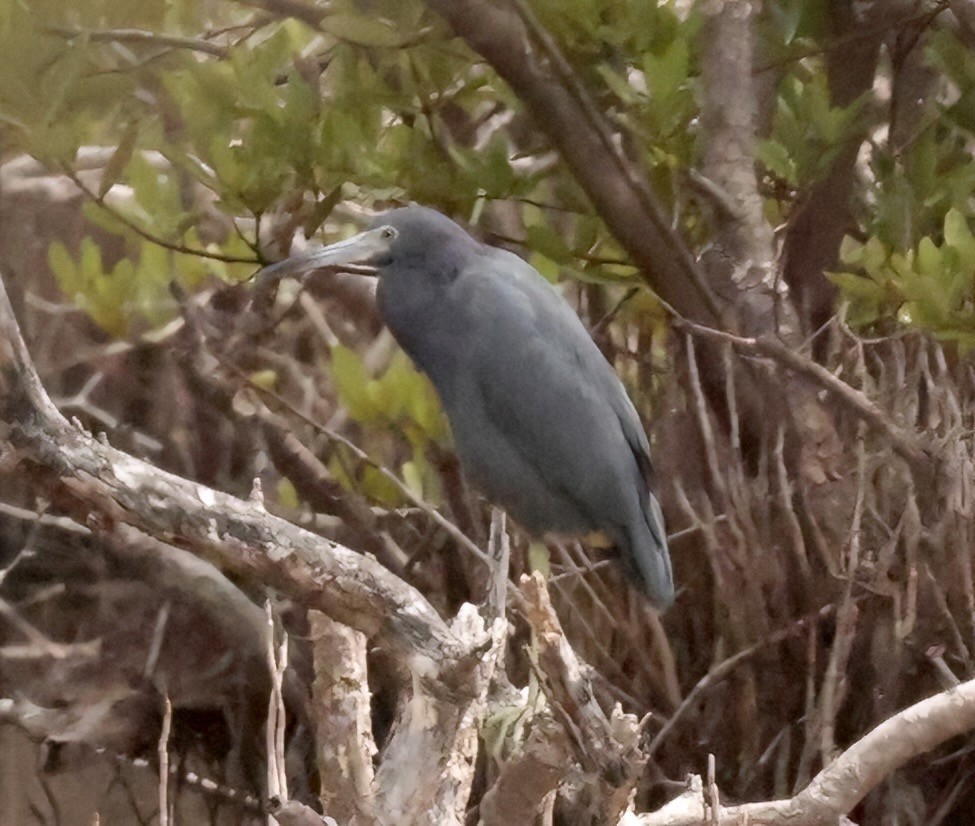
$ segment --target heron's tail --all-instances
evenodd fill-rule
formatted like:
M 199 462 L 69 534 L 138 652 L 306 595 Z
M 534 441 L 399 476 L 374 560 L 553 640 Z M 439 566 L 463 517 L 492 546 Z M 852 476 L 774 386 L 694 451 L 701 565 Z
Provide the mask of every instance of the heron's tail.
M 617 542 L 623 563 L 635 586 L 647 595 L 652 605 L 659 611 L 663 612 L 673 604 L 675 596 L 671 562 L 668 549 L 662 511 L 656 497 L 651 493 L 642 510 L 642 518 L 619 535 Z

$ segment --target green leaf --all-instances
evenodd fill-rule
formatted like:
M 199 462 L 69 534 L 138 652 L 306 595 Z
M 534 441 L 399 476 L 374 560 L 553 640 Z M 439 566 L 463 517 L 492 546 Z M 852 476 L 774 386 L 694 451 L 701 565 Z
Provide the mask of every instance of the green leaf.
M 131 121 L 124 131 L 116 149 L 104 168 L 98 194 L 101 199 L 120 178 L 131 158 L 139 133 L 139 121 Z
M 406 461 L 402 467 L 402 474 L 403 480 L 407 488 L 416 496 L 422 498 L 424 494 L 423 481 L 423 475 L 419 466 L 413 461 Z
M 566 263 L 573 258 L 572 253 L 559 233 L 546 224 L 534 224 L 526 228 L 528 246 L 535 252 L 540 253 L 556 263 Z
M 538 571 L 547 577 L 551 572 L 551 559 L 547 546 L 543 543 L 537 541 L 533 541 L 529 543 L 528 556 L 528 566 L 531 571 Z
M 872 279 L 852 273 L 844 272 L 831 272 L 826 274 L 830 281 L 838 286 L 847 297 L 879 302 L 884 299 L 885 293 L 882 285 Z
M 341 13 L 329 15 L 323 19 L 321 26 L 323 30 L 338 39 L 358 46 L 394 48 L 403 44 L 405 38 L 384 21 L 376 18 L 363 15 Z
M 618 74 L 606 64 L 601 64 L 596 67 L 597 73 L 601 76 L 607 86 L 624 104 L 633 105 L 645 97 L 638 92 L 627 80 Z
M 58 281 L 62 291 L 69 300 L 77 301 L 76 296 L 82 289 L 81 280 L 75 262 L 64 244 L 60 241 L 54 241 L 50 246 L 48 252 L 48 262 L 51 269 Z
M 251 372 L 248 378 L 252 384 L 263 389 L 272 389 L 276 386 L 279 377 L 277 371 L 273 369 L 265 369 Z
M 367 421 L 374 418 L 376 412 L 368 390 L 370 378 L 360 357 L 353 351 L 341 345 L 334 345 L 331 350 L 331 372 L 340 400 L 354 419 L 361 421 Z
M 970 248 L 975 240 L 964 215 L 958 209 L 952 208 L 945 214 L 944 227 L 944 235 L 946 243 L 953 247 L 964 248 Z
M 766 139 L 759 142 L 756 149 L 756 155 L 759 161 L 773 174 L 791 184 L 796 184 L 798 181 L 795 163 L 787 148 L 781 143 L 772 139 Z
M 930 238 L 924 237 L 918 245 L 917 254 L 917 262 L 920 273 L 933 278 L 941 275 L 943 263 L 942 258 L 942 252 L 934 243 Z

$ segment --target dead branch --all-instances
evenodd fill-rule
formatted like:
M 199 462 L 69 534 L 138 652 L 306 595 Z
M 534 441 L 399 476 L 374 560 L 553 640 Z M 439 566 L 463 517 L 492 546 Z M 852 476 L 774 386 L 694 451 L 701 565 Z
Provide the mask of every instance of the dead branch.
M 803 791 L 789 799 L 722 807 L 715 822 L 722 826 L 737 826 L 743 822 L 756 826 L 796 826 L 828 826 L 852 810 L 880 781 L 912 759 L 934 748 L 945 741 L 975 728 L 975 679 L 919 702 L 886 720 L 841 754 L 819 773 Z M 683 795 L 656 813 L 641 815 L 627 814 L 620 822 L 629 826 L 699 826 L 703 819 L 703 801 L 699 792 Z
M 269 630 L 268 637 L 267 662 L 271 679 L 271 686 L 265 730 L 266 750 L 267 788 L 269 798 L 285 802 L 289 801 L 285 749 L 286 713 L 283 692 L 283 682 L 288 663 L 288 634 L 282 631 L 280 645 L 275 647 L 275 618 L 271 602 L 267 600 L 264 607 L 266 619 Z
M 166 472 L 106 444 L 65 419 L 47 396 L 32 365 L 5 290 L 0 282 L 0 435 L 5 445 L 4 472 L 21 472 L 24 480 L 95 531 L 110 529 L 116 522 L 131 525 L 163 541 L 181 546 L 238 574 L 273 587 L 307 607 L 315 608 L 369 636 L 380 636 L 395 649 L 424 657 L 443 666 L 442 675 L 452 674 L 453 688 L 463 683 L 478 657 L 445 624 L 424 596 L 374 561 L 269 514 L 260 506 Z
M 504 651 L 507 632 L 503 597 L 498 604 L 499 594 L 506 594 L 508 563 L 507 538 L 504 531 L 504 519 L 493 519 L 491 542 L 487 558 L 491 560 L 492 583 L 484 618 L 472 605 L 464 605 L 450 626 L 460 638 L 479 637 L 487 626 L 490 644 L 473 675 L 476 688 L 472 702 L 466 706 L 436 696 L 418 680 L 414 679 L 412 697 L 401 705 L 377 775 L 377 805 L 383 823 L 438 824 L 463 822 L 473 777 L 479 739 L 479 726 L 487 706 L 487 693 Z M 419 762 L 418 755 L 430 756 Z
M 598 812 L 597 822 L 615 823 L 626 808 L 645 765 L 646 757 L 639 745 L 641 728 L 635 716 L 622 713 L 618 705 L 608 718 L 596 702 L 592 686 L 567 640 L 552 606 L 544 578 L 536 572 L 521 579 L 521 589 L 524 596 L 523 610 L 532 629 L 538 668 L 543 676 L 543 686 L 551 708 L 562 724 L 578 760 L 586 774 L 586 787 L 581 804 Z
M 706 326 L 675 315 L 674 320 L 675 324 L 705 338 L 729 342 L 739 353 L 752 356 L 771 358 L 789 369 L 814 381 L 829 392 L 855 415 L 885 435 L 895 452 L 916 469 L 925 467 L 931 455 L 917 436 L 905 430 L 898 425 L 868 397 L 834 375 L 821 365 L 770 336 L 748 337 L 739 336 Z
M 172 721 L 172 705 L 168 696 L 163 697 L 163 720 L 157 746 L 157 751 L 159 763 L 158 775 L 159 821 L 160 826 L 169 826 L 170 821 L 169 814 L 170 801 L 168 784 L 170 771 L 169 760 L 170 737 Z
M 366 661 L 366 639 L 361 633 L 333 621 L 315 610 L 310 616 L 315 674 L 312 690 L 315 711 L 317 765 L 320 777 L 324 779 L 320 795 L 323 808 L 342 822 L 375 823 L 373 756 L 377 753 L 370 721 L 370 693 L 367 682 Z

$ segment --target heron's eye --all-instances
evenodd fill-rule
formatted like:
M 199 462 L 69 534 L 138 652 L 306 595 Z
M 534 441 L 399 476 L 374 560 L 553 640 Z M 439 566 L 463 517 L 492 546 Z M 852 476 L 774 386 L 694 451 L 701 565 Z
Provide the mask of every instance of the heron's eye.
M 383 239 L 391 240 L 396 238 L 398 235 L 398 231 L 394 227 L 386 226 L 382 228 L 381 235 Z

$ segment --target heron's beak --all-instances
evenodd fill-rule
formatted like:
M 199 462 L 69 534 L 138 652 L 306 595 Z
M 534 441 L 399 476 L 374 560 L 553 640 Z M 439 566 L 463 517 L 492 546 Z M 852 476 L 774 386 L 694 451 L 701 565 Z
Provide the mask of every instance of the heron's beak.
M 339 267 L 352 264 L 368 264 L 381 259 L 389 252 L 392 243 L 398 235 L 398 231 L 390 226 L 381 226 L 363 232 L 347 239 L 325 247 L 312 250 L 295 255 L 260 270 L 256 276 L 258 283 L 276 282 L 290 276 L 302 275 L 314 270 L 327 267 Z

